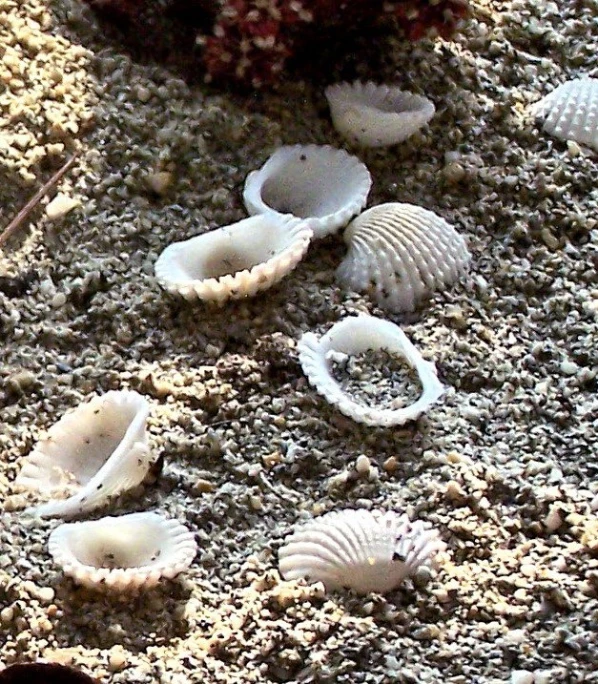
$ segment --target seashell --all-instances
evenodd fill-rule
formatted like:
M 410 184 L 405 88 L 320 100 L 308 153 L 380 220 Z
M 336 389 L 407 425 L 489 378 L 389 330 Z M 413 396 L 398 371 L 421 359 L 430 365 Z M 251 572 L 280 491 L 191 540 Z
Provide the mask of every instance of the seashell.
M 252 214 L 261 214 L 266 212 L 289 213 L 305 220 L 317 239 L 336 231 L 346 225 L 353 216 L 359 213 L 366 203 L 372 181 L 367 167 L 355 157 L 342 150 L 326 145 L 296 145 L 279 147 L 260 169 L 247 175 L 243 196 L 246 208 Z
M 349 247 L 347 255 L 336 271 L 336 278 L 345 288 L 360 292 L 370 289 L 376 301 L 381 307 L 394 312 L 412 311 L 419 303 L 433 292 L 453 283 L 465 272 L 471 258 L 465 240 L 451 225 L 434 213 L 419 206 L 402 203 L 387 203 L 370 208 L 351 222 L 345 231 L 344 238 Z
M 162 252 L 155 265 L 155 274 L 161 286 L 172 293 L 178 293 L 188 300 L 197 298 L 220 305 L 229 299 L 238 299 L 255 295 L 259 291 L 269 288 L 294 269 L 307 251 L 312 235 L 307 223 L 291 216 L 271 213 L 266 215 L 255 216 L 184 241 L 171 244 Z
M 430 563 L 431 559 L 445 547 L 435 530 L 428 529 L 422 521 L 410 522 L 408 517 L 391 512 L 347 509 L 326 514 L 302 525 L 288 537 L 279 551 L 279 570 L 282 577 L 287 580 L 305 579 L 309 583 L 322 582 L 328 591 L 347 587 L 361 594 L 373 592 L 385 593 L 397 587 L 406 577 L 415 573 L 419 567 Z
M 162 577 L 171 579 L 188 568 L 196 555 L 197 547 L 194 536 L 186 527 L 174 520 L 169 520 L 155 513 L 143 512 L 114 517 L 105 517 L 98 520 L 62 524 L 51 533 L 49 540 L 49 552 L 65 574 L 73 578 L 75 582 L 91 588 L 124 591 L 134 591 L 155 586 Z
M 598 79 L 589 77 L 583 77 L 563 83 L 533 106 L 533 111 L 536 116 L 544 119 L 543 128 L 546 132 L 562 140 L 571 140 L 591 147 L 598 151 Z
M 97 684 L 97 680 L 74 668 L 57 663 L 43 663 L 20 663 L 11 665 L 0 672 L 0 684 Z
M 390 146 L 403 141 L 415 133 L 431 119 L 435 112 L 435 105 L 427 98 L 401 90 L 397 87 L 378 85 L 372 82 L 356 82 L 331 85 L 324 91 L 329 104 L 333 125 L 339 134 L 353 143 L 366 147 L 375 147 Z
M 319 340 L 312 332 L 305 333 L 298 342 L 299 360 L 310 384 L 345 415 L 365 425 L 386 427 L 400 425 L 417 418 L 439 399 L 443 392 L 443 387 L 437 377 L 434 364 L 425 360 L 400 328 L 391 322 L 367 315 L 346 318 L 337 323 Z M 410 405 L 397 409 L 383 409 L 361 403 L 350 397 L 332 375 L 330 366 L 331 358 L 335 353 L 354 355 L 370 350 L 382 350 L 402 356 L 418 374 L 422 387 L 422 392 L 418 400 Z
M 38 662 L 36 663 L 20 663 L 11 665 L 0 672 L 0 684 L 96 684 L 98 680 L 91 677 L 77 669 L 57 663 L 46 663 Z
M 124 390 L 110 392 L 94 398 L 66 415 L 48 431 L 47 435 L 26 458 L 15 482 L 17 486 L 52 496 L 53 500 L 30 509 L 26 512 L 40 516 L 72 516 L 104 505 L 112 498 L 141 483 L 152 464 L 145 428 L 149 410 L 149 403 L 137 392 Z M 56 498 L 66 493 L 68 498 Z

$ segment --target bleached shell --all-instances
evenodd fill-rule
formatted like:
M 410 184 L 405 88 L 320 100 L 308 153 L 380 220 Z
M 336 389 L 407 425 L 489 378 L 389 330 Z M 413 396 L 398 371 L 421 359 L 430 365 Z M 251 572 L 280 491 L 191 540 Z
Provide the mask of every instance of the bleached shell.
M 563 140 L 571 140 L 591 147 L 598 151 L 598 79 L 586 77 L 564 82 L 553 91 L 533 106 L 533 112 L 539 117 L 544 119 L 543 129 L 551 135 Z
M 403 141 L 415 133 L 431 119 L 435 112 L 435 105 L 427 98 L 401 90 L 397 87 L 367 83 L 355 82 L 335 84 L 324 90 L 330 108 L 333 125 L 339 134 L 353 143 L 366 147 L 379 147 L 393 145 Z
M 299 361 L 311 385 L 345 415 L 358 422 L 373 426 L 397 426 L 417 418 L 439 399 L 443 392 L 443 387 L 437 377 L 434 364 L 425 360 L 400 328 L 391 322 L 368 315 L 344 318 L 319 339 L 311 332 L 305 333 L 298 342 Z M 357 402 L 346 393 L 332 375 L 330 366 L 331 352 L 354 355 L 370 350 L 381 350 L 402 356 L 418 374 L 422 387 L 422 394 L 413 404 L 397 409 L 383 409 Z
M 25 459 L 15 484 L 25 489 L 36 490 L 45 495 L 52 496 L 53 500 L 28 510 L 32 515 L 69 517 L 101 506 L 117 495 L 141 483 L 152 463 L 145 427 L 149 411 L 149 403 L 136 391 L 111 391 L 92 399 L 66 415 L 48 431 L 47 435 Z
M 91 588 L 130 591 L 149 588 L 156 585 L 161 578 L 172 578 L 188 568 L 196 555 L 197 547 L 194 536 L 186 527 L 174 520 L 169 520 L 155 513 L 146 512 L 113 517 L 105 517 L 98 520 L 63 524 L 53 531 L 49 539 L 49 552 L 66 575 L 70 576 L 78 583 Z
M 305 222 L 291 216 L 271 214 L 255 216 L 181 242 L 173 243 L 162 252 L 155 265 L 155 273 L 160 285 L 170 292 L 180 294 L 188 300 L 197 298 L 220 305 L 229 299 L 238 299 L 255 295 L 259 291 L 269 288 L 294 269 L 307 251 L 313 232 Z
M 381 307 L 394 312 L 409 312 L 433 292 L 451 284 L 464 274 L 470 261 L 470 255 L 464 238 L 446 221 L 432 212 L 416 205 L 401 203 L 388 203 L 373 207 L 364 212 L 350 223 L 345 232 L 344 239 L 350 249 L 336 272 L 337 281 L 346 288 L 359 292 L 369 290 Z
M 247 177 L 243 195 L 246 208 L 253 215 L 267 212 L 290 213 L 305 220 L 317 239 L 341 228 L 365 206 L 372 181 L 367 167 L 355 157 L 342 150 L 326 145 L 297 145 L 279 147 L 260 169 L 252 172 Z
M 323 582 L 327 590 L 350 588 L 361 594 L 373 592 L 385 593 L 395 588 L 409 575 L 415 573 L 420 566 L 427 564 L 444 546 L 435 530 L 429 529 L 420 521 L 411 523 L 407 517 L 391 512 L 346 509 L 342 511 L 328 513 L 301 526 L 285 540 L 285 544 L 279 549 L 279 570 L 282 577 L 287 580 L 306 579 L 309 583 Z

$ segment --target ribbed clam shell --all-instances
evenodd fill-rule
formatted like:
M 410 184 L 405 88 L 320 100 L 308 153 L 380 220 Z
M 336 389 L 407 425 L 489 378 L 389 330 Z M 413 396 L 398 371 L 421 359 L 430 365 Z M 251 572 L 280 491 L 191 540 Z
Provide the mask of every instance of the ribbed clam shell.
M 464 274 L 470 261 L 470 255 L 464 238 L 446 221 L 432 212 L 416 205 L 401 203 L 388 203 L 373 207 L 364 212 L 350 223 L 345 232 L 344 239 L 349 247 L 347 255 L 336 271 L 336 278 L 343 287 L 359 292 L 368 290 L 380 306 L 394 312 L 410 311 L 433 292 L 451 284 Z
M 286 580 L 305 579 L 310 583 L 323 582 L 327 590 L 350 588 L 361 594 L 373 592 L 385 593 L 395 588 L 409 575 L 415 573 L 420 566 L 428 563 L 444 546 L 435 530 L 429 529 L 420 521 L 411 523 L 408 517 L 389 512 L 347 509 L 342 511 L 329 513 L 300 526 L 286 541 L 279 551 L 279 568 L 281 576 Z
M 274 285 L 295 268 L 308 249 L 312 233 L 306 222 L 288 215 L 270 213 L 251 217 L 182 242 L 173 243 L 162 252 L 155 265 L 155 274 L 162 287 L 172 293 L 180 294 L 188 300 L 199 299 L 221 305 L 227 300 L 249 297 Z
M 353 143 L 366 147 L 377 147 L 393 145 L 403 141 L 415 133 L 431 119 L 435 112 L 435 106 L 430 100 L 422 96 L 403 91 L 396 87 L 371 83 L 354 82 L 336 84 L 329 87 L 324 91 L 330 108 L 333 125 L 339 134 Z
M 598 78 L 583 77 L 563 83 L 533 106 L 533 110 L 536 115 L 544 119 L 543 129 L 551 135 L 563 140 L 571 140 L 591 147 L 598 150 Z
M 355 317 L 348 317 L 337 323 L 320 340 L 311 332 L 305 333 L 298 342 L 299 361 L 311 385 L 342 413 L 358 422 L 373 426 L 397 426 L 417 418 L 440 398 L 444 388 L 437 378 L 434 364 L 425 360 L 400 328 L 391 322 L 372 316 L 362 315 Z M 332 375 L 330 365 L 330 352 L 338 352 L 352 356 L 369 350 L 386 350 L 390 353 L 402 356 L 418 374 L 422 387 L 422 394 L 414 403 L 399 409 L 383 409 L 357 402 L 345 392 Z
M 145 430 L 145 425 L 149 410 L 149 403 L 137 392 L 124 390 L 110 392 L 92 399 L 66 415 L 48 431 L 47 435 L 25 459 L 15 484 L 26 489 L 37 490 L 43 494 L 58 497 L 68 494 L 68 498 L 57 498 L 28 510 L 32 514 L 40 516 L 72 516 L 104 505 L 112 498 L 142 482 L 152 463 Z
M 371 185 L 371 177 L 365 165 L 356 158 L 345 151 L 328 146 L 308 145 L 295 145 L 278 148 L 260 169 L 252 172 L 247 176 L 243 197 L 248 211 L 252 214 L 260 214 L 265 212 L 290 213 L 305 220 L 314 233 L 314 237 L 320 238 L 341 228 L 365 206 Z
M 124 591 L 133 591 L 155 586 L 161 578 L 173 578 L 188 568 L 196 555 L 197 547 L 194 536 L 186 527 L 174 520 L 169 520 L 155 513 L 143 512 L 91 521 L 62 524 L 51 533 L 49 540 L 49 552 L 66 575 L 70 576 L 78 583 L 91 588 Z

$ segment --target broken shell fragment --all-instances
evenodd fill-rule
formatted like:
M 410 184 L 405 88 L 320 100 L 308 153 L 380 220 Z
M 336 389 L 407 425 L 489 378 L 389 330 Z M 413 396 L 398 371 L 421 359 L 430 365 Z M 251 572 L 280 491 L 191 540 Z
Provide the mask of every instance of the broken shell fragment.
M 94 398 L 66 415 L 48 431 L 47 435 L 25 459 L 15 483 L 18 487 L 38 491 L 43 495 L 51 496 L 53 500 L 29 509 L 28 513 L 39 516 L 72 516 L 104 505 L 112 498 L 141 483 L 152 464 L 145 428 L 149 410 L 149 403 L 138 392 L 124 390 L 110 392 Z
M 308 249 L 312 232 L 305 222 L 291 216 L 271 214 L 255 216 L 181 242 L 173 243 L 162 252 L 155 265 L 155 273 L 159 282 L 167 291 L 182 295 L 186 300 L 200 299 L 220 305 L 230 299 L 238 299 L 251 296 L 274 285 L 295 268 Z
M 329 104 L 333 125 L 339 134 L 353 143 L 366 147 L 375 147 L 390 146 L 403 141 L 415 133 L 431 119 L 435 112 L 435 105 L 427 98 L 401 90 L 397 87 L 378 85 L 372 82 L 356 82 L 331 85 L 324 91 Z
M 243 194 L 245 205 L 250 214 L 260 214 L 269 212 L 290 213 L 305 220 L 317 239 L 340 229 L 365 206 L 372 181 L 366 166 L 355 157 L 342 150 L 326 145 L 295 145 L 279 147 L 260 169 L 252 172 L 247 177 Z
M 571 140 L 598 150 L 598 78 L 583 77 L 565 82 L 534 105 L 532 111 L 538 117 L 544 119 L 543 128 L 547 133 L 562 140 Z
M 370 208 L 351 222 L 345 231 L 344 238 L 349 247 L 347 255 L 336 271 L 336 277 L 341 285 L 356 292 L 369 291 L 381 307 L 394 312 L 404 312 L 411 311 L 434 291 L 441 289 L 453 283 L 466 272 L 470 257 L 465 240 L 450 224 L 434 213 L 419 206 L 402 203 L 387 203 Z
M 440 398 L 444 389 L 437 377 L 434 364 L 425 360 L 400 328 L 391 322 L 373 316 L 363 315 L 344 319 L 337 323 L 320 340 L 311 332 L 304 333 L 297 345 L 301 365 L 310 383 L 330 403 L 334 405 L 345 415 L 358 422 L 371 426 L 397 426 L 416 419 Z M 418 374 L 422 387 L 422 394 L 413 404 L 396 409 L 379 408 L 359 402 L 347 394 L 331 374 L 331 361 L 336 352 L 352 356 L 368 351 L 382 350 L 401 356 Z
M 176 521 L 151 512 L 143 512 L 91 521 L 62 524 L 51 533 L 49 540 L 49 552 L 65 574 L 73 578 L 75 582 L 91 588 L 124 591 L 133 591 L 153 587 L 163 578 L 172 579 L 190 566 L 197 552 L 197 546 L 193 534 L 184 526 Z
M 347 509 L 326 514 L 298 527 L 279 550 L 279 568 L 281 576 L 287 580 L 305 579 L 309 583 L 322 582 L 328 590 L 349 588 L 361 594 L 373 592 L 386 593 L 397 587 L 406 577 L 413 574 L 423 565 L 429 564 L 435 555 L 445 547 L 435 530 L 429 529 L 422 521 L 410 522 L 407 516 L 390 512 Z

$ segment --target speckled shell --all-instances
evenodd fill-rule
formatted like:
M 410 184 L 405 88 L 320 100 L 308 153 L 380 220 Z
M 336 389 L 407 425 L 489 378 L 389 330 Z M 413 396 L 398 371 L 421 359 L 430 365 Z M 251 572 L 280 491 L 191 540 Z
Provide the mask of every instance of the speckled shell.
M 415 133 L 431 119 L 435 112 L 435 105 L 427 98 L 401 90 L 397 87 L 376 84 L 371 82 L 364 83 L 354 82 L 336 84 L 328 87 L 325 92 L 330 108 L 333 125 L 340 135 L 355 144 L 367 147 L 379 147 L 393 145 L 403 141 Z
M 400 328 L 391 322 L 373 316 L 363 315 L 355 317 L 349 317 L 337 323 L 320 340 L 311 332 L 305 333 L 298 342 L 299 361 L 311 385 L 344 414 L 356 421 L 367 425 L 389 427 L 403 424 L 416 419 L 441 397 L 444 388 L 437 378 L 434 364 L 425 360 Z M 380 409 L 375 406 L 359 403 L 346 393 L 332 375 L 330 365 L 330 355 L 338 352 L 349 355 L 355 355 L 366 351 L 380 349 L 402 356 L 417 371 L 423 390 L 421 396 L 413 404 L 397 409 Z
M 247 176 L 243 197 L 248 211 L 253 215 L 266 212 L 289 213 L 305 220 L 317 239 L 340 229 L 365 206 L 371 185 L 371 177 L 365 165 L 356 158 L 345 151 L 328 146 L 306 145 L 295 145 L 278 148 L 260 169 L 252 172 Z
M 432 212 L 416 205 L 400 203 L 387 203 L 369 209 L 352 221 L 345 231 L 344 238 L 349 247 L 347 255 L 336 271 L 337 281 L 346 288 L 359 292 L 369 291 L 381 307 L 394 312 L 411 311 L 434 291 L 450 285 L 466 272 L 471 257 L 464 238 L 446 221 Z
M 279 568 L 281 576 L 287 580 L 304 579 L 310 583 L 323 582 L 327 590 L 349 588 L 361 594 L 373 592 L 385 593 L 394 589 L 409 575 L 413 574 L 421 566 L 430 562 L 434 555 L 445 548 L 436 531 L 429 529 L 420 521 L 411 523 L 407 517 L 390 512 L 347 509 L 329 513 L 300 526 L 285 542 L 279 551 Z
M 539 117 L 544 119 L 543 128 L 547 133 L 563 140 L 571 140 L 591 147 L 598 151 L 598 79 L 586 77 L 564 82 L 553 91 L 533 106 L 533 112 Z
M 110 392 L 92 399 L 66 415 L 48 431 L 47 435 L 25 459 L 15 484 L 25 489 L 36 490 L 43 494 L 57 498 L 28 510 L 28 513 L 39 516 L 58 516 L 69 517 L 105 505 L 110 499 L 142 482 L 153 461 L 148 445 L 145 427 L 150 405 L 138 392 L 122 390 Z M 66 494 L 69 498 L 59 498 Z
M 308 249 L 312 233 L 306 222 L 290 216 L 271 214 L 255 216 L 216 230 L 197 236 L 186 241 L 173 243 L 162 252 L 155 265 L 155 274 L 160 284 L 171 293 L 179 294 L 188 300 L 199 299 L 219 305 L 230 299 L 239 299 L 251 296 L 274 285 L 295 268 Z
M 173 578 L 188 568 L 196 555 L 197 547 L 194 536 L 187 528 L 176 521 L 167 519 L 155 513 L 145 512 L 113 517 L 107 517 L 92 521 L 63 524 L 52 532 L 49 539 L 49 552 L 65 574 L 73 578 L 75 582 L 97 590 L 136 591 L 154 586 L 163 578 Z

